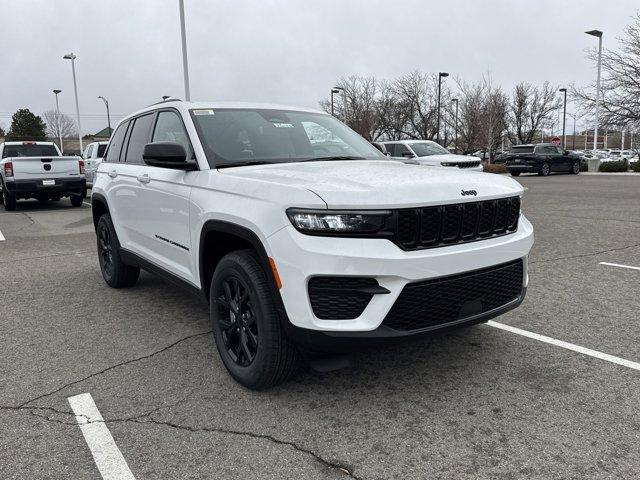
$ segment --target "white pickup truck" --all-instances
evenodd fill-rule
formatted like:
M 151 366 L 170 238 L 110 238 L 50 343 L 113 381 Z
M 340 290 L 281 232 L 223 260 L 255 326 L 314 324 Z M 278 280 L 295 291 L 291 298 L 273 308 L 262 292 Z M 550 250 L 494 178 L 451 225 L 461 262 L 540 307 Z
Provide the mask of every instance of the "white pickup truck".
M 51 142 L 21 141 L 0 143 L 0 188 L 2 193 L 1 198 L 6 210 L 15 210 L 18 199 L 36 198 L 40 201 L 59 200 L 63 197 L 70 197 L 71 203 L 74 207 L 80 207 L 86 195 L 85 165 L 83 160 L 75 156 L 62 156 L 56 145 Z

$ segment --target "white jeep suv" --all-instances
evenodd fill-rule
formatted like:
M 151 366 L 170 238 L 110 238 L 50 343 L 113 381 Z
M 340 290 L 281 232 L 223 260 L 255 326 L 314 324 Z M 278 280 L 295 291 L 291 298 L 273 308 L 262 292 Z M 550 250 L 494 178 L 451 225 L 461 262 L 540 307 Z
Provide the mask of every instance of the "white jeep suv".
M 481 163 L 481 159 L 475 156 L 465 156 L 452 153 L 434 141 L 426 140 L 398 140 L 396 141 L 389 141 L 379 142 L 384 148 L 389 156 L 411 162 L 433 167 L 452 167 L 469 170 L 483 172 L 483 167 Z
M 489 174 L 471 174 L 459 169 L 431 169 L 390 159 L 331 115 L 309 109 L 257 104 L 166 101 L 126 117 L 116 128 L 94 182 L 92 204 L 100 266 L 105 282 L 115 288 L 135 285 L 141 268 L 154 272 L 208 299 L 214 336 L 223 363 L 235 380 L 252 389 L 265 388 L 289 378 L 302 356 L 316 361 L 324 355 L 346 353 L 361 343 L 368 344 L 484 321 L 520 305 L 527 287 L 527 257 L 533 242 L 533 228 L 519 210 L 523 188 L 511 178 Z

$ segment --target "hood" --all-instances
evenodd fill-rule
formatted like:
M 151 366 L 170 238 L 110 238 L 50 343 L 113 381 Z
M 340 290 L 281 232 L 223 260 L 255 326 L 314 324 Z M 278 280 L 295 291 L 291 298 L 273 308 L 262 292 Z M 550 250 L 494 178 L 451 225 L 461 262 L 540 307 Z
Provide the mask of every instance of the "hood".
M 459 169 L 428 169 L 420 165 L 386 160 L 360 160 L 354 161 L 310 162 L 227 168 L 219 170 L 220 174 L 308 189 L 323 199 L 329 208 L 396 208 L 467 202 L 523 194 L 523 189 L 519 183 L 508 177 L 489 173 L 469 172 Z M 466 193 L 473 190 L 477 195 Z
M 438 164 L 438 165 L 442 162 L 476 162 L 480 160 L 478 157 L 461 155 L 455 154 L 442 154 L 438 155 L 433 155 L 414 158 L 413 160 L 422 163 L 434 164 Z

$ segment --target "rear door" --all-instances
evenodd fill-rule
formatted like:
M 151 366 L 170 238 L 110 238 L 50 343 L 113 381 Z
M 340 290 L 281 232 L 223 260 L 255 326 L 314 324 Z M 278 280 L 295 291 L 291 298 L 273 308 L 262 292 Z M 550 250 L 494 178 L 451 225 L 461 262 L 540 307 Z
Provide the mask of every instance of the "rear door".
M 142 220 L 146 212 L 146 206 L 142 203 L 144 186 L 139 179 L 145 172 L 145 167 L 142 160 L 142 152 L 145 144 L 149 142 L 150 135 L 155 113 L 151 112 L 131 119 L 123 144 L 118 163 L 114 165 L 116 173 L 117 187 L 112 193 L 110 200 L 110 206 L 116 210 L 120 229 L 117 233 L 121 244 L 124 248 L 147 258 L 149 253 L 145 248 L 144 232 L 142 226 Z

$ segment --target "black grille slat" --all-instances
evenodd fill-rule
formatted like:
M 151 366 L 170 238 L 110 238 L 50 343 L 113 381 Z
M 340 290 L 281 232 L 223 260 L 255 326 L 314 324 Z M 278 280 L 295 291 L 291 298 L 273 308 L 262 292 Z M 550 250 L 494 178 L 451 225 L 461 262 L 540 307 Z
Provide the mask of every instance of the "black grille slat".
M 512 233 L 517 229 L 520 212 L 520 197 L 515 197 L 501 199 L 422 208 L 402 209 L 397 211 L 397 222 L 394 240 L 396 244 L 406 250 L 426 248 L 469 242 L 504 234 Z
M 517 300 L 523 293 L 523 260 L 519 260 L 488 268 L 406 285 L 384 320 L 383 325 L 402 331 L 420 330 L 460 320 L 490 311 Z
M 479 218 L 480 206 L 476 203 L 472 203 L 468 204 L 463 204 L 463 213 L 461 234 L 461 238 L 464 240 L 471 239 L 475 237 L 477 233 Z
M 371 289 L 379 288 L 379 284 L 374 278 L 360 277 L 314 277 L 309 280 L 308 287 L 309 297 L 314 314 L 317 318 L 331 320 L 339 320 L 354 319 L 361 315 L 373 296 Z
M 418 238 L 418 232 L 419 222 L 417 210 L 411 209 L 413 210 L 400 210 L 398 216 L 398 226 L 397 237 L 399 242 L 404 245 L 411 246 L 416 245 Z
M 442 211 L 441 207 L 432 207 L 428 208 L 421 209 L 421 230 L 420 241 L 422 245 L 426 246 L 433 245 L 439 242 L 442 217 Z

